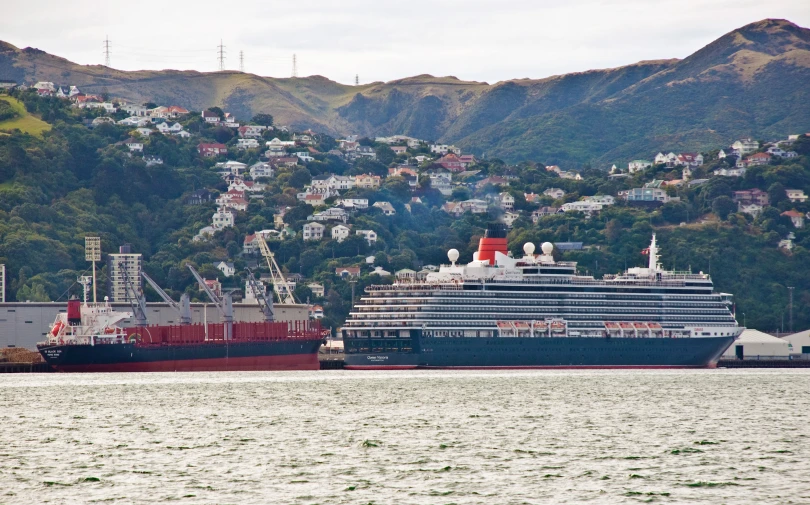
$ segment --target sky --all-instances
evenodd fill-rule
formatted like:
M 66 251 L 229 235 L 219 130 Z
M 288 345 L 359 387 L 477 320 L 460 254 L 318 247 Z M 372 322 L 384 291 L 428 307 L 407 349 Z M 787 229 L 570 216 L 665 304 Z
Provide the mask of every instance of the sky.
M 124 70 L 155 69 L 190 69 L 207 72 L 219 70 L 218 45 L 223 41 L 226 70 L 240 70 L 240 53 L 243 58 L 244 71 L 264 76 L 291 77 L 295 54 L 298 76 L 319 75 L 347 84 L 387 81 L 425 73 L 491 83 L 516 78 L 540 78 L 566 73 L 621 66 L 644 60 L 683 58 L 730 31 L 763 18 L 782 18 L 810 28 L 810 0 L 414 0 L 393 2 L 385 0 L 309 0 L 303 3 L 253 0 L 230 2 L 204 0 L 74 1 L 39 0 L 34 9 L 24 2 L 8 2 L 0 19 L 0 39 L 20 47 L 34 47 L 81 64 L 104 64 L 104 39 L 110 40 L 110 66 Z

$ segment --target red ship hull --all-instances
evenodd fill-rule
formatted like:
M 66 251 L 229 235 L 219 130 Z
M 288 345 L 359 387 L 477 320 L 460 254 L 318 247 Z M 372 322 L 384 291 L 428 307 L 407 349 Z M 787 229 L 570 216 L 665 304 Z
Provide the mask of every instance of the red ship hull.
M 53 367 L 62 372 L 77 372 L 81 373 L 104 372 L 191 372 L 214 371 L 279 371 L 318 370 L 320 366 L 317 354 L 298 354 L 296 355 L 237 357 L 143 362 L 129 363 L 95 364 L 57 365 Z

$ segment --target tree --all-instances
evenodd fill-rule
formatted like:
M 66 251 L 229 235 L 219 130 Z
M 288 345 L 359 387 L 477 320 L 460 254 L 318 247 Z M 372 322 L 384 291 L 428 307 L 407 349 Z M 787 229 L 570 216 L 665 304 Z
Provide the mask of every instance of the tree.
M 469 200 L 471 196 L 470 190 L 466 187 L 462 186 L 458 186 L 453 189 L 451 195 L 454 200 L 462 201 Z
M 386 165 L 392 163 L 396 156 L 394 152 L 389 146 L 384 144 L 380 146 L 375 150 L 376 156 L 378 161 Z
M 670 223 L 680 223 L 685 221 L 687 217 L 687 206 L 682 202 L 674 202 L 670 201 L 663 205 L 661 209 L 662 216 L 664 220 Z
M 224 112 L 221 108 L 214 106 L 216 107 L 211 107 L 207 109 L 210 112 L 217 114 L 220 119 L 220 120 L 224 120 L 225 114 L 224 116 Z
M 268 127 L 273 126 L 273 116 L 269 114 L 263 113 L 255 114 L 251 120 L 255 124 L 262 126 L 266 126 Z
M 724 195 L 725 196 L 720 196 L 714 199 L 712 203 L 712 211 L 717 215 L 723 220 L 726 220 L 730 214 L 736 210 L 736 205 L 732 199 Z
M 785 191 L 785 187 L 780 182 L 776 182 L 769 187 L 767 191 L 768 192 L 769 200 L 770 205 L 774 206 L 778 206 L 778 204 L 785 200 L 787 196 Z
M 290 177 L 288 183 L 291 186 L 295 188 L 302 189 L 305 185 L 310 183 L 312 179 L 310 172 L 305 168 L 298 168 Z
M 219 126 L 214 129 L 213 135 L 216 140 L 221 143 L 226 143 L 232 139 L 234 135 L 230 128 L 222 126 Z

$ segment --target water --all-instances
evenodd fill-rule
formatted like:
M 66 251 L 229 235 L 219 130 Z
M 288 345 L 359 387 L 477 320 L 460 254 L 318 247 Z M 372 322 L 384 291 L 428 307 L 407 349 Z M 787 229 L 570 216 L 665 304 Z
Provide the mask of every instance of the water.
M 703 370 L 697 371 L 365 372 L 324 372 L 177 374 L 0 375 L 0 503 L 179 503 L 404 504 L 641 503 L 810 503 L 810 370 Z

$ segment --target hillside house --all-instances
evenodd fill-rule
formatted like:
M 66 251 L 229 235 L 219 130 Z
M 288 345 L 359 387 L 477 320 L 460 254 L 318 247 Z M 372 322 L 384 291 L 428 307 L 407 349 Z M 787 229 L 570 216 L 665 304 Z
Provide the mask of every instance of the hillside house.
M 786 195 L 789 200 L 794 203 L 803 203 L 807 201 L 808 197 L 803 190 L 791 189 L 785 189 Z
M 559 212 L 560 209 L 556 207 L 544 206 L 532 212 L 531 218 L 533 223 L 537 224 L 542 217 L 553 215 Z
M 749 190 L 734 191 L 732 195 L 732 200 L 737 203 L 743 205 L 756 204 L 761 206 L 765 206 L 769 205 L 769 197 L 768 193 L 757 188 Z
M 761 214 L 763 210 L 763 206 L 755 203 L 751 203 L 747 204 L 740 202 L 738 205 L 738 212 L 750 215 L 755 218 Z
M 139 140 L 131 137 L 126 140 L 122 142 L 128 148 L 130 152 L 143 152 L 144 144 Z
M 278 157 L 273 159 L 273 162 L 278 165 L 289 167 L 295 167 L 298 163 L 298 158 L 294 156 L 284 156 Z
M 357 230 L 355 235 L 362 235 L 367 241 L 369 245 L 375 244 L 377 240 L 377 233 L 372 230 Z
M 672 198 L 668 195 L 664 189 L 649 187 L 645 187 L 641 188 L 635 188 L 625 191 L 619 193 L 621 197 L 622 197 L 629 202 L 659 202 L 664 203 L 669 202 Z
M 180 123 L 176 123 L 161 122 L 156 125 L 157 130 L 164 134 L 174 134 L 183 131 L 183 127 Z
M 225 277 L 229 277 L 233 276 L 235 272 L 235 268 L 233 263 L 222 261 L 212 263 L 214 267 L 221 271 Z
M 307 217 L 308 221 L 324 222 L 331 221 L 339 221 L 345 224 L 348 220 L 348 214 L 346 210 L 338 207 L 334 207 L 325 210 L 325 211 L 314 214 Z
M 198 151 L 201 156 L 206 157 L 215 157 L 221 155 L 226 155 L 228 151 L 226 145 L 219 143 L 200 143 L 198 146 Z
M 454 153 L 448 153 L 436 161 L 437 164 L 450 171 L 455 173 L 465 171 L 467 164 L 461 161 L 458 156 Z
M 214 167 L 221 175 L 230 174 L 237 177 L 241 177 L 245 173 L 247 169 L 247 165 L 243 163 L 232 160 L 228 160 L 230 161 L 216 163 Z
M 585 201 L 578 201 L 576 202 L 571 202 L 563 204 L 560 209 L 563 212 L 575 212 L 573 211 L 581 212 L 590 217 L 590 216 L 599 212 L 603 209 L 604 205 L 600 203 Z
M 741 177 L 745 175 L 746 169 L 744 165 L 742 166 L 736 166 L 733 168 L 721 168 L 714 171 L 713 173 L 715 176 L 736 177 Z
M 368 174 L 363 174 L 355 176 L 354 181 L 354 185 L 359 188 L 368 189 L 379 189 L 381 182 L 380 176 Z
M 682 153 L 677 155 L 676 165 L 684 166 L 689 167 L 698 167 L 703 165 L 704 161 L 702 154 L 698 153 Z
M 718 159 L 724 159 L 728 157 L 732 157 L 739 158 L 740 156 L 740 152 L 732 148 L 727 148 L 725 149 L 721 149 L 718 154 Z
M 258 139 L 262 137 L 262 132 L 268 128 L 266 126 L 252 125 L 247 125 L 241 126 L 236 130 L 241 138 L 249 138 Z
M 666 154 L 660 152 L 654 157 L 654 162 L 656 165 L 660 164 L 664 164 L 669 167 L 674 167 L 677 162 L 677 155 L 673 152 Z
M 731 148 L 737 151 L 742 155 L 746 155 L 759 149 L 759 142 L 750 138 L 745 138 L 735 141 L 731 146 Z
M 499 207 L 505 210 L 512 210 L 514 207 L 515 199 L 510 193 L 503 192 L 498 195 L 497 199 Z
M 274 176 L 274 170 L 272 165 L 268 163 L 262 162 L 258 162 L 250 166 L 249 172 L 250 176 L 255 180 L 259 178 L 270 178 Z
M 306 192 L 297 194 L 297 199 L 309 205 L 317 207 L 326 205 L 326 200 L 328 196 L 324 194 L 314 194 Z
M 359 157 L 363 157 L 371 159 L 376 159 L 376 152 L 371 147 L 359 145 L 350 153 L 352 159 L 355 159 Z
M 783 214 L 780 215 L 785 216 L 790 218 L 795 228 L 803 228 L 805 216 L 803 213 L 793 210 L 792 210 L 781 213 Z
M 323 284 L 312 282 L 306 285 L 311 291 L 313 296 L 317 298 L 323 298 L 325 295 L 325 289 Z
M 400 155 L 407 154 L 407 147 L 405 146 L 390 146 L 391 150 L 397 155 Z
M 359 277 L 360 273 L 360 267 L 339 267 L 335 269 L 335 273 L 338 277 L 342 278 L 355 277 Z
M 242 138 L 238 139 L 236 145 L 237 149 L 243 150 L 250 149 L 254 149 L 259 148 L 259 142 L 254 138 Z
M 206 189 L 201 189 L 194 191 L 185 197 L 183 201 L 184 205 L 201 205 L 209 202 L 214 200 L 214 194 Z
M 504 213 L 503 217 L 503 221 L 506 226 L 510 228 L 512 227 L 515 221 L 519 218 L 520 218 L 520 214 L 516 212 L 513 212 L 509 211 Z
M 215 124 L 219 123 L 221 119 L 219 115 L 210 111 L 206 110 L 201 113 L 204 122 L 210 124 Z
M 233 213 L 231 210 L 221 207 L 212 215 L 212 224 L 213 228 L 218 230 L 230 227 L 233 227 L 235 218 Z
M 550 197 L 556 200 L 561 198 L 565 196 L 566 192 L 563 190 L 559 188 L 547 188 L 543 193 L 543 195 Z
M 628 163 L 628 172 L 631 174 L 641 171 L 647 168 L 652 166 L 652 162 L 644 160 L 634 160 Z
M 384 215 L 389 216 L 396 214 L 395 210 L 391 203 L 386 201 L 379 202 L 373 203 L 373 207 L 378 208 L 382 211 Z
M 505 178 L 500 176 L 491 176 L 479 181 L 476 185 L 476 189 L 481 189 L 490 184 L 494 186 L 500 186 L 507 185 L 509 181 Z
M 442 195 L 446 196 L 450 196 L 452 193 L 452 188 L 451 184 L 452 178 L 451 174 L 444 172 L 437 173 L 431 173 L 430 175 L 431 187 L 439 191 Z
M 303 225 L 303 240 L 321 240 L 325 229 L 325 225 L 315 222 L 311 222 Z
M 449 153 L 453 153 L 457 155 L 461 155 L 461 150 L 452 145 L 436 144 L 429 146 L 431 153 L 435 154 L 439 154 L 443 156 Z
M 368 199 L 340 199 L 336 201 L 336 205 L 348 210 L 361 209 L 367 209 L 369 205 Z
M 338 225 L 331 228 L 331 233 L 332 239 L 341 242 L 349 237 L 350 231 L 349 227 L 342 225 Z

